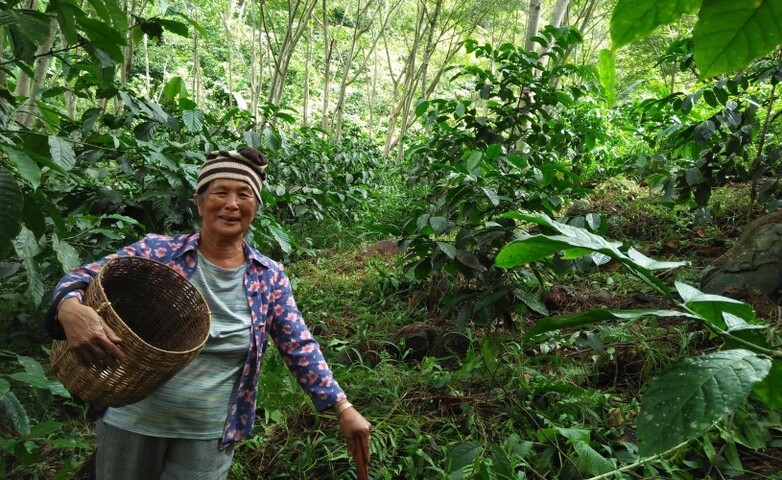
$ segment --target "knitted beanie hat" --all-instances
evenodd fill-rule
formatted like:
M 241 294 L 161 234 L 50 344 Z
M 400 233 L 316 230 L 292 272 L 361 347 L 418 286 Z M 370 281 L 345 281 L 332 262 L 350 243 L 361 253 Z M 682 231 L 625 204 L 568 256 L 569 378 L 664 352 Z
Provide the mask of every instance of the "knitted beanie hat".
M 200 194 L 205 190 L 209 182 L 218 179 L 229 179 L 243 181 L 250 185 L 258 201 L 262 200 L 260 195 L 262 182 L 266 177 L 264 170 L 268 164 L 268 160 L 261 152 L 254 148 L 248 147 L 237 150 L 222 150 L 209 152 L 199 175 L 196 192 Z

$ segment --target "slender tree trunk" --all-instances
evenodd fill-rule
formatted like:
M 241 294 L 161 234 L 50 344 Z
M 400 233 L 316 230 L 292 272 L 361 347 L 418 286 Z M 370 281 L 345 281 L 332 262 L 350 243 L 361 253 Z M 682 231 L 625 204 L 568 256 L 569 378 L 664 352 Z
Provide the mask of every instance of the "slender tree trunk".
M 557 0 L 552 12 L 550 24 L 556 27 L 562 26 L 563 20 L 568 9 L 570 0 Z
M 227 79 L 228 85 L 228 107 L 229 107 L 235 104 L 234 98 L 233 77 L 233 42 L 231 33 L 230 22 L 233 9 L 235 6 L 235 1 L 232 0 L 232 7 L 229 11 L 223 18 L 223 23 L 224 25 L 227 43 L 228 63 Z
M 64 90 L 63 96 L 65 105 L 65 109 L 67 114 L 69 118 L 74 118 L 76 113 L 76 97 L 74 94 L 72 87 L 68 83 L 67 77 L 63 73 L 62 78 Z M 67 47 L 71 46 L 67 41 L 64 34 L 61 34 L 61 44 Z M 1 47 L 0 51 L 2 51 Z
M 334 45 L 334 39 L 330 38 L 329 33 L 329 21 L 326 0 L 322 0 L 323 19 L 322 23 L 323 35 L 323 39 L 325 43 L 324 62 L 324 74 L 322 100 L 321 113 L 321 129 L 327 132 L 329 122 L 328 120 L 329 116 L 328 112 L 329 108 L 331 77 L 331 62 Z
M 131 26 L 126 33 L 126 39 L 127 43 L 124 50 L 123 64 L 120 71 L 120 82 L 123 87 L 126 86 L 129 77 L 133 59 L 134 52 L 133 29 L 138 27 L 134 27 L 133 20 L 137 4 L 136 0 L 132 0 L 129 9 L 127 0 L 124 5 L 124 10 L 129 19 L 129 25 Z
M 531 52 L 535 50 L 535 44 L 533 38 L 538 32 L 541 15 L 542 5 L 542 0 L 529 0 L 528 7 L 528 14 L 526 26 L 524 49 Z
M 58 23 L 55 17 L 50 17 L 49 22 L 49 33 L 47 38 L 44 43 L 39 46 L 37 53 L 40 56 L 35 59 L 34 66 L 34 77 L 27 83 L 28 96 L 20 110 L 18 111 L 19 115 L 15 117 L 17 122 L 27 128 L 31 128 L 34 124 L 37 112 L 36 96 L 43 85 L 48 72 L 49 63 L 51 56 L 45 54 L 52 50 L 57 33 Z
M 201 104 L 201 96 L 200 92 L 201 90 L 200 69 L 199 46 L 199 37 L 197 32 L 194 33 L 193 56 L 193 75 L 192 84 L 193 98 L 196 104 Z
M 442 8 L 443 0 L 435 0 L 435 8 L 434 13 L 430 16 L 427 11 L 425 11 L 428 22 L 427 30 L 428 30 L 424 57 L 422 61 L 421 84 L 421 94 L 422 98 L 426 98 L 427 80 L 427 74 L 430 60 L 436 46 L 434 39 L 435 30 L 442 12 Z
M 310 92 L 310 77 L 312 54 L 312 44 L 314 40 L 313 35 L 313 27 L 310 25 L 308 34 L 305 58 L 304 81 L 303 101 L 302 112 L 302 122 L 305 126 L 309 125 L 308 111 Z
M 145 95 L 148 97 L 151 91 L 151 84 L 150 69 L 148 49 L 148 36 L 145 32 L 143 35 L 144 65 L 145 67 Z
M 274 69 L 269 90 L 268 101 L 273 105 L 279 105 L 281 98 L 285 79 L 294 50 L 304 32 L 305 32 L 313 11 L 317 4 L 317 0 L 290 0 L 288 3 L 288 22 L 282 42 L 273 58 L 274 62 Z
M 356 24 L 353 29 L 353 35 L 349 51 L 347 57 L 343 63 L 343 75 L 341 80 L 336 110 L 334 120 L 335 128 L 334 126 L 335 137 L 340 140 L 342 131 L 342 124 L 347 87 L 354 81 L 356 77 L 351 75 L 351 68 L 356 60 L 359 39 L 364 35 L 369 28 L 370 24 L 368 22 L 362 26 L 360 24 L 361 20 L 366 14 L 371 4 L 371 0 L 366 2 L 362 7 L 361 0 L 357 0 L 356 7 Z M 363 61 L 361 70 L 367 62 Z

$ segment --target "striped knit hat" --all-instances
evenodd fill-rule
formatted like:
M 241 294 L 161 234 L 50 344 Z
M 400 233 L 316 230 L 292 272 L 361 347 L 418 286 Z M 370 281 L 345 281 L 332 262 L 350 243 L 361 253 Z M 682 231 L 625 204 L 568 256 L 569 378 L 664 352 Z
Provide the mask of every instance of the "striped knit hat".
M 237 150 L 221 150 L 208 153 L 206 159 L 199 176 L 196 190 L 198 194 L 202 193 L 210 182 L 217 179 L 228 179 L 244 181 L 250 185 L 257 199 L 262 200 L 260 195 L 262 182 L 266 177 L 264 170 L 268 164 L 268 160 L 261 152 L 254 148 L 247 147 Z

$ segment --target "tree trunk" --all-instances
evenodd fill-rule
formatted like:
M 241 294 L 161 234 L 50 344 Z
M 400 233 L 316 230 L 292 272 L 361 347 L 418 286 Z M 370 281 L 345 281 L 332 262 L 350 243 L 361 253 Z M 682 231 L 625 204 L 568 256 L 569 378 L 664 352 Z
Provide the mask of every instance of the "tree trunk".
M 273 51 L 274 68 L 269 90 L 268 101 L 273 105 L 278 106 L 280 103 L 285 79 L 294 50 L 303 34 L 306 30 L 313 11 L 317 4 L 317 0 L 290 0 L 288 3 L 288 21 L 282 42 L 275 55 Z
M 151 88 L 150 65 L 149 63 L 148 44 L 148 36 L 145 32 L 143 35 L 144 65 L 145 67 L 145 94 L 148 98 L 150 96 Z
M 310 92 L 310 76 L 312 55 L 313 31 L 312 25 L 311 24 L 308 32 L 305 58 L 304 79 L 303 94 L 302 117 L 302 121 L 303 125 L 308 126 L 309 124 L 308 111 Z
M 322 24 L 323 34 L 323 39 L 325 44 L 324 61 L 324 73 L 321 114 L 321 130 L 328 131 L 328 114 L 330 94 L 331 74 L 331 62 L 334 45 L 334 40 L 329 37 L 329 21 L 326 0 L 322 0 L 323 20 Z
M 356 25 L 354 25 L 352 39 L 349 51 L 343 62 L 343 75 L 341 80 L 334 120 L 334 134 L 337 140 L 341 138 L 342 124 L 347 86 L 357 79 L 356 75 L 351 78 L 351 68 L 356 60 L 357 56 L 357 47 L 359 39 L 366 33 L 371 23 L 367 22 L 363 27 L 360 27 L 361 19 L 367 12 L 372 3 L 371 0 L 367 1 L 362 7 L 361 0 L 357 0 L 356 5 Z M 367 55 L 359 70 L 363 70 L 363 68 L 366 64 Z
M 401 158 L 403 151 L 403 139 L 408 129 L 416 119 L 411 110 L 418 91 L 425 100 L 434 92 L 446 67 L 462 46 L 462 39 L 470 36 L 480 22 L 485 12 L 478 18 L 470 18 L 474 12 L 464 3 L 461 8 L 457 7 L 446 12 L 444 8 L 438 16 L 438 24 L 431 24 L 425 10 L 425 6 L 419 5 L 415 35 L 404 67 L 398 78 L 394 78 L 390 56 L 386 47 L 390 70 L 393 82 L 392 110 L 389 116 L 384 152 L 387 156 L 396 146 L 397 150 L 397 158 Z M 431 62 L 435 49 L 445 52 L 434 76 L 431 80 L 427 79 L 425 86 L 419 90 L 425 65 L 427 73 L 431 68 Z M 423 38 L 428 36 L 430 27 L 438 30 L 422 49 Z M 417 62 L 417 55 L 421 55 L 421 63 Z M 397 127 L 400 133 L 395 134 Z
M 557 0 L 552 12 L 550 24 L 556 27 L 562 26 L 562 22 L 568 9 L 569 4 L 570 0 Z
M 526 25 L 524 49 L 531 52 L 535 50 L 535 44 L 533 38 L 538 32 L 541 15 L 542 5 L 542 0 L 529 0 L 528 7 L 528 16 Z
M 55 17 L 50 17 L 49 22 L 49 33 L 45 42 L 38 47 L 37 55 L 41 55 L 36 58 L 34 64 L 35 71 L 33 80 L 28 83 L 28 96 L 20 110 L 18 111 L 19 115 L 15 116 L 17 122 L 26 128 L 31 128 L 34 124 L 37 112 L 36 96 L 43 85 L 47 75 L 49 63 L 51 56 L 46 54 L 52 50 L 57 33 L 58 23 Z
M 228 63 L 227 79 L 228 97 L 228 103 L 227 107 L 230 107 L 235 104 L 234 98 L 233 77 L 232 79 L 233 69 L 233 42 L 231 34 L 231 29 L 229 23 L 231 19 L 232 12 L 236 2 L 232 1 L 232 7 L 228 14 L 223 17 L 223 21 L 227 43 Z

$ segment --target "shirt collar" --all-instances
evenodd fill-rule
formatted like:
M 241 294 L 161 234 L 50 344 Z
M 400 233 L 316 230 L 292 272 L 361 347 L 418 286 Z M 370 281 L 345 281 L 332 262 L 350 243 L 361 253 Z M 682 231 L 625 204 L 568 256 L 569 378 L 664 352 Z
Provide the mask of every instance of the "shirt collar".
M 245 253 L 245 257 L 252 262 L 253 262 L 267 268 L 272 268 L 274 262 L 266 256 L 262 255 L 256 250 L 250 247 L 246 241 L 243 241 L 243 245 Z M 183 254 L 190 252 L 194 254 L 197 250 L 201 235 L 200 232 L 196 232 L 187 239 L 181 250 Z

